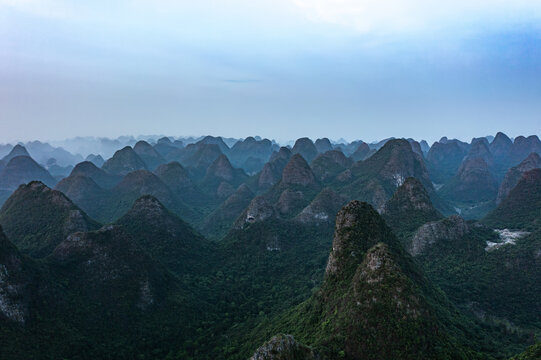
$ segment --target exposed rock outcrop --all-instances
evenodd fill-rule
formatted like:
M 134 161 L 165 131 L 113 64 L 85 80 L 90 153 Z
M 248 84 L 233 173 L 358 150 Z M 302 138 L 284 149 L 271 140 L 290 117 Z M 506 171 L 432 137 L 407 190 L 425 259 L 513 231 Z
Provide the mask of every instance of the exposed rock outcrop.
M 469 227 L 465 220 L 459 216 L 455 215 L 448 218 L 438 221 L 428 223 L 420 227 L 416 232 L 412 238 L 411 245 L 407 250 L 413 256 L 417 256 L 423 253 L 424 250 L 429 246 L 440 241 L 453 241 L 460 238 L 469 232 Z
M 267 342 L 257 349 L 254 354 L 249 360 L 315 360 L 319 358 L 310 348 L 299 343 L 290 335 L 279 334 L 273 337 Z
M 531 153 L 527 158 L 518 165 L 508 170 L 506 175 L 499 188 L 499 189 L 496 201 L 498 204 L 506 198 L 511 191 L 518 183 L 522 177 L 525 172 L 532 170 L 536 168 L 541 168 L 541 157 L 536 153 Z

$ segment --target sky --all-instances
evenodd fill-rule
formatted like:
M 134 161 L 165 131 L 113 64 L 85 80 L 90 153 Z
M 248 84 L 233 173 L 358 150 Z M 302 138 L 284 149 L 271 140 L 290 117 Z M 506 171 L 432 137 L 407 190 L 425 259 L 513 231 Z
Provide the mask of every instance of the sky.
M 55 140 L 77 136 L 107 136 L 161 134 L 173 136 L 210 135 L 241 137 L 256 135 L 283 141 L 302 137 L 373 141 L 393 136 L 435 141 L 442 136 L 466 140 L 502 131 L 511 136 L 541 134 L 541 0 L 456 0 L 452 1 L 414 0 L 204 0 L 193 1 L 149 0 L 0 0 L 0 141 Z

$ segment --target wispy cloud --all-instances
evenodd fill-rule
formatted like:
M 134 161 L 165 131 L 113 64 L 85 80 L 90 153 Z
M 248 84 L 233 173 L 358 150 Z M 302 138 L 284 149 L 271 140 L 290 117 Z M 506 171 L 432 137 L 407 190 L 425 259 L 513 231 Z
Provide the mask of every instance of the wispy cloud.
M 525 18 L 541 18 L 541 0 L 474 0 L 448 0 L 444 1 L 424 0 L 290 0 L 311 20 L 330 23 L 350 28 L 360 32 L 368 32 L 372 31 L 385 32 L 413 30 L 459 22 L 464 20 L 484 18 L 488 17 L 506 22 Z
M 225 79 L 220 81 L 222 81 L 222 82 L 239 84 L 250 83 L 257 83 L 262 81 L 258 79 Z

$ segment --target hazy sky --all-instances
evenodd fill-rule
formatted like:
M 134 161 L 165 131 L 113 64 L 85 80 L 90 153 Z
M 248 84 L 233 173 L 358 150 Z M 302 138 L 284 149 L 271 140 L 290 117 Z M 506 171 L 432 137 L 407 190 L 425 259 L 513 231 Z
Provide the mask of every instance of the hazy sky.
M 464 139 L 504 131 L 511 136 L 541 133 L 541 0 L 456 0 L 444 2 L 431 0 L 180 0 L 61 1 L 51 0 L 0 0 L 0 142 L 35 139 L 52 140 L 80 135 L 109 136 L 164 133 L 172 136 L 209 134 L 240 137 L 256 135 L 283 140 L 302 136 L 373 140 L 391 136 L 435 140 L 444 135 Z

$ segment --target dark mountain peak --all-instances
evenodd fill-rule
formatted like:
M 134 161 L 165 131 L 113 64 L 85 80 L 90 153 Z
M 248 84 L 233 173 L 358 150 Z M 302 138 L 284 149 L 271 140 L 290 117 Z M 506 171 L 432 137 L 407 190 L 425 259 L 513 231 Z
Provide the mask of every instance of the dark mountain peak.
M 532 153 L 518 165 L 508 170 L 500 186 L 496 200 L 498 204 L 506 198 L 509 193 L 518 183 L 524 173 L 528 171 L 532 170 L 536 168 L 541 168 L 541 157 L 536 153 Z
M 512 146 L 513 142 L 512 141 L 507 135 L 502 132 L 498 132 L 493 140 L 490 145 L 491 148 L 497 148 L 504 147 L 508 148 Z
M 137 152 L 139 151 L 143 152 L 147 151 L 151 151 L 153 149 L 151 145 L 146 141 L 142 140 L 140 140 L 134 145 L 133 150 Z
M 324 153 L 333 149 L 332 145 L 329 139 L 327 138 L 319 138 L 321 139 L 317 139 L 314 144 L 316 148 L 319 153 Z
M 75 166 L 70 175 L 80 175 L 89 176 L 100 173 L 100 174 L 104 172 L 105 171 L 101 169 L 96 166 L 93 162 L 89 161 L 86 161 L 79 163 Z
M 55 189 L 61 192 L 83 209 L 92 208 L 92 205 L 96 205 L 96 199 L 104 196 L 105 192 L 92 178 L 82 175 L 71 175 L 63 179 L 55 186 Z
M 98 168 L 94 163 L 88 161 L 84 161 L 76 165 L 70 174 L 70 177 L 79 176 L 84 176 L 90 178 L 100 186 L 104 188 L 111 188 L 115 185 L 120 181 L 120 176 L 116 176 L 108 173 L 102 169 Z
M 86 157 L 85 161 L 87 161 L 91 162 L 95 165 L 100 168 L 102 167 L 105 161 L 101 155 L 90 154 Z
M 458 176 L 464 180 L 470 174 L 475 172 L 484 173 L 489 173 L 489 166 L 486 160 L 482 157 L 473 157 L 469 158 L 466 158 L 460 167 L 458 171 Z
M 56 181 L 47 170 L 42 167 L 29 156 L 17 156 L 10 159 L 6 166 L 0 171 L 0 189 L 11 190 L 16 189 L 19 185 L 35 180 L 41 181 L 50 186 L 55 186 Z
M 3 159 L 2 157 L 2 161 L 6 164 L 12 159 L 19 156 L 24 156 L 31 157 L 27 150 L 23 145 L 17 144 L 11 150 Z
M 213 177 L 217 177 L 226 181 L 232 181 L 234 177 L 235 173 L 235 169 L 234 169 L 226 155 L 222 154 L 214 160 L 207 170 L 206 175 L 208 177 L 212 176 Z
M 430 147 L 426 140 L 421 140 L 420 143 L 421 148 L 423 153 L 427 153 L 429 151 Z
M 269 158 L 269 162 L 273 162 L 279 159 L 281 159 L 287 161 L 291 158 L 292 154 L 291 150 L 289 148 L 285 147 L 280 147 L 279 151 L 275 152 L 272 153 L 270 160 Z
M 320 154 L 312 161 L 311 166 L 313 172 L 316 177 L 319 181 L 327 181 L 333 178 L 351 166 L 354 162 L 349 158 L 348 158 L 339 150 L 331 150 L 321 154 Z
M 424 156 L 423 153 L 420 143 L 413 139 L 407 139 L 411 146 L 413 151 L 417 154 L 422 158 Z
M 167 210 L 165 207 L 158 199 L 151 195 L 143 195 L 134 202 L 132 207 L 130 211 L 137 213 L 144 213 L 149 216 L 162 216 L 166 214 Z
M 163 137 L 159 139 L 158 139 L 157 143 L 160 144 L 173 145 L 173 143 L 170 139 L 169 137 Z
M 165 184 L 153 173 L 147 170 L 137 170 L 129 173 L 125 176 L 122 180 L 115 188 L 121 191 L 129 191 L 138 189 L 141 195 L 150 194 L 154 189 L 159 188 L 165 188 Z
M 185 153 L 181 162 L 183 165 L 195 168 L 208 168 L 223 152 L 217 144 L 209 143 L 199 143 L 188 145 L 185 149 Z
M 178 162 L 174 161 L 166 164 L 160 165 L 154 172 L 164 184 L 165 184 L 176 194 L 182 199 L 191 203 L 195 202 L 206 201 L 206 198 L 197 187 L 192 180 L 187 170 Z
M 205 136 L 205 137 L 196 143 L 197 144 L 217 145 L 222 153 L 227 153 L 230 149 L 221 137 Z
M 309 163 L 318 155 L 318 151 L 311 139 L 306 137 L 297 139 L 291 151 L 292 154 L 299 154 Z
M 355 164 L 361 168 L 363 172 L 369 172 L 380 177 L 380 178 L 388 183 L 394 184 L 395 187 L 399 187 L 407 177 L 415 177 L 419 179 L 428 191 L 432 191 L 433 187 L 423 160 L 421 156 L 414 152 L 409 142 L 404 139 L 391 139 L 384 146 L 368 159 L 363 162 Z
M 520 136 L 516 137 L 513 144 L 512 153 L 512 158 L 515 164 L 521 161 L 531 153 L 534 152 L 541 154 L 541 143 L 538 137 L 534 135 L 528 137 Z
M 84 284 L 80 290 L 83 295 L 92 301 L 107 302 L 111 308 L 119 306 L 127 306 L 134 309 L 145 310 L 151 306 L 159 304 L 163 299 L 167 288 L 167 283 L 170 278 L 167 273 L 137 246 L 136 242 L 122 227 L 114 225 L 108 225 L 96 231 L 90 232 L 79 232 L 71 234 L 55 248 L 49 260 L 53 263 L 63 266 L 69 266 L 70 270 L 69 276 Z
M 515 187 L 511 190 L 509 194 L 483 221 L 485 223 L 496 228 L 525 229 L 537 229 L 541 228 L 541 169 L 537 168 L 524 173 Z
M 435 211 L 433 207 L 428 193 L 421 182 L 417 179 L 413 177 L 408 177 L 404 182 L 397 190 L 386 206 L 384 212 L 387 213 L 393 209 L 397 210 L 405 214 L 410 211 Z
M 270 203 L 262 196 L 258 196 L 253 199 L 248 206 L 244 216 L 241 216 L 238 222 L 238 227 L 242 227 L 244 223 L 249 223 L 260 222 L 265 220 L 275 215 L 274 209 Z
M 458 170 L 457 175 L 442 187 L 439 193 L 442 197 L 449 201 L 468 204 L 482 202 L 495 201 L 498 190 L 498 184 L 491 172 L 489 166 L 483 157 L 474 157 L 470 158 L 466 158 Z
M 244 169 L 246 172 L 254 174 L 261 170 L 264 165 L 269 159 L 275 147 L 269 139 L 258 140 L 253 137 L 249 137 L 245 139 L 237 141 L 231 149 L 231 150 L 228 154 L 229 159 L 235 167 Z
M 417 256 L 423 253 L 427 247 L 442 241 L 455 241 L 459 239 L 469 232 L 470 229 L 466 221 L 461 217 L 456 214 L 445 219 L 427 223 L 418 228 L 412 238 L 411 242 L 407 247 L 408 252 L 413 256 Z
M 187 270 L 201 267 L 201 252 L 206 243 L 204 238 L 185 222 L 167 209 L 165 205 L 155 197 L 150 195 L 144 195 L 136 200 L 131 209 L 115 223 L 121 225 L 124 231 L 147 253 L 178 274 Z
M 311 185 L 316 183 L 315 177 L 305 159 L 299 154 L 294 154 L 284 168 L 282 175 L 282 183 L 285 185 L 299 185 L 306 186 Z
M 300 212 L 296 217 L 297 220 L 303 223 L 329 223 L 333 221 L 336 214 L 346 201 L 346 199 L 338 194 L 330 188 L 324 188 L 314 199 L 311 203 Z
M 79 231 L 85 231 L 97 228 L 98 224 L 91 219 L 60 191 L 51 189 L 39 181 L 33 181 L 25 185 L 22 185 L 9 197 L 0 210 L 0 222 L 9 238 L 17 245 L 20 250 L 36 257 L 43 257 L 49 254 L 64 237 L 71 233 Z
M 363 142 L 359 145 L 355 151 L 350 157 L 353 161 L 360 161 L 364 160 L 368 157 L 371 152 L 369 145 Z
M 266 189 L 279 182 L 282 177 L 282 173 L 287 163 L 291 157 L 291 151 L 286 147 L 281 147 L 278 152 L 273 152 L 271 156 L 269 161 L 264 166 L 259 176 L 258 183 L 258 187 L 261 189 Z
M 493 166 L 493 156 L 489 149 L 489 145 L 485 137 L 484 138 L 476 139 L 473 140 L 469 151 L 465 159 L 466 160 L 470 159 L 479 158 L 483 159 L 489 166 Z
M 135 153 L 139 156 L 144 163 L 146 168 L 152 171 L 153 170 L 160 165 L 166 162 L 160 153 L 152 146 L 148 142 L 144 141 L 138 141 L 135 145 L 133 149 Z
M 136 170 L 145 169 L 146 167 L 144 162 L 130 146 L 126 146 L 120 150 L 116 151 L 112 158 L 108 159 L 104 164 L 102 168 L 112 174 L 119 175 L 123 176 L 131 172 Z
M 380 242 L 396 242 L 394 236 L 381 216 L 367 203 L 354 200 L 342 208 L 337 214 L 335 232 L 331 251 L 326 270 L 326 278 L 332 277 L 341 281 L 350 281 L 357 267 L 361 262 L 366 251 L 375 245 Z
M 188 177 L 188 173 L 187 170 L 178 162 L 174 161 L 164 164 L 160 165 L 154 172 L 157 176 L 173 175 L 179 179 L 183 179 Z
M 367 203 L 352 201 L 337 214 L 334 239 L 323 284 L 317 293 L 286 316 L 294 320 L 285 319 L 284 323 L 300 331 L 294 336 L 301 336 L 330 359 L 340 358 L 338 350 L 342 352 L 342 357 L 349 359 L 442 358 L 450 354 L 453 359 L 463 349 L 455 350 L 456 344 L 450 343 L 446 333 L 447 326 L 451 327 L 445 314 L 453 308 L 423 277 L 413 261 L 404 251 L 380 215 Z M 420 336 L 429 336 L 431 340 L 412 347 Z M 404 326 L 411 328 L 412 332 L 403 332 Z
M 342 151 L 338 150 L 329 150 L 324 153 L 320 154 L 316 157 L 312 163 L 314 163 L 320 159 L 327 159 L 341 166 L 346 168 L 352 165 L 352 161 L 344 155 Z
M 410 176 L 397 190 L 391 199 L 387 201 L 383 209 L 382 214 L 386 222 L 397 235 L 406 247 L 408 247 L 410 236 L 417 228 L 427 222 L 441 219 L 443 216 L 434 208 L 429 195 L 420 181 Z

